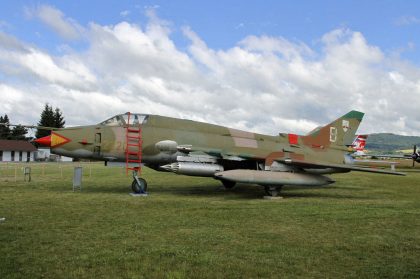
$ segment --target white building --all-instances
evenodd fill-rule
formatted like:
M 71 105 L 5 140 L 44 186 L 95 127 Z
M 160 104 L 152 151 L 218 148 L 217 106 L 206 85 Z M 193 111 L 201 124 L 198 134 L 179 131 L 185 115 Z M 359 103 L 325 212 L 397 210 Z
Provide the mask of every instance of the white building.
M 26 141 L 12 140 L 0 140 L 0 162 L 27 162 L 34 161 L 34 155 L 37 150 L 32 144 Z
M 35 154 L 35 160 L 39 161 L 43 161 L 68 162 L 72 162 L 73 160 L 74 159 L 69 157 L 57 155 L 55 154 L 51 154 L 50 148 L 44 148 L 40 147 Z

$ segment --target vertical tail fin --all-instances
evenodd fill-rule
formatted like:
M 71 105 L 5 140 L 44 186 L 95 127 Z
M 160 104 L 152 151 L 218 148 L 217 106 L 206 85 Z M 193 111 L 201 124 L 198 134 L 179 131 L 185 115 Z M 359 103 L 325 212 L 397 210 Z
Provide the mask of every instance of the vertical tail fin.
M 339 146 L 351 146 L 357 130 L 362 120 L 364 113 L 357 111 L 351 111 L 327 125 L 316 129 L 307 135 L 303 137 L 303 140 L 306 145 L 319 146 L 327 147 L 332 145 Z

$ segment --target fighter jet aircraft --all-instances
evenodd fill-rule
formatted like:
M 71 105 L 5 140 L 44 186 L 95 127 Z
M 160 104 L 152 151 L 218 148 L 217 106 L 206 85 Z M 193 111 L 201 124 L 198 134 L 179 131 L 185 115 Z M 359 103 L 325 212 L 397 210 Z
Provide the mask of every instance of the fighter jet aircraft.
M 34 141 L 50 146 L 52 153 L 71 157 L 105 161 L 106 164 L 110 162 L 125 162 L 127 171 L 132 170 L 136 175 L 145 166 L 160 171 L 165 171 L 183 175 L 211 177 L 221 181 L 226 188 L 232 188 L 237 183 L 249 183 L 264 186 L 267 195 L 276 196 L 283 185 L 297 185 L 320 186 L 335 182 L 324 174 L 360 171 L 387 174 L 403 175 L 402 173 L 355 166 L 351 155 L 355 150 L 350 146 L 364 114 L 357 111 L 351 111 L 327 125 L 319 128 L 304 136 L 282 133 L 272 136 L 243 131 L 211 124 L 156 115 L 129 113 L 117 115 L 96 125 L 52 129 L 51 135 Z M 145 192 L 148 186 L 144 178 L 134 175 L 132 190 L 137 193 Z
M 384 154 L 366 153 L 365 150 L 366 141 L 368 137 L 368 135 L 357 135 L 352 145 L 356 151 L 351 155 L 354 157 L 363 157 L 380 158 L 403 159 L 412 160 L 412 167 L 414 167 L 416 162 L 420 164 L 420 151 L 418 150 L 416 145 L 414 145 L 412 154 Z M 365 162 L 382 162 L 380 161 L 366 161 L 365 159 Z M 396 162 L 392 162 L 390 163 L 394 163 Z
M 361 156 L 365 155 L 365 149 L 366 141 L 368 137 L 368 135 L 356 135 L 356 137 L 353 142 L 351 146 L 355 149 L 355 153 L 353 153 L 353 156 Z
M 413 169 L 415 167 L 415 163 L 420 163 L 420 151 L 418 150 L 416 145 L 414 145 L 412 154 L 403 154 L 399 155 L 395 154 L 378 154 L 368 153 L 361 156 L 368 156 L 372 158 L 380 158 L 395 159 L 399 159 L 412 160 L 412 165 Z

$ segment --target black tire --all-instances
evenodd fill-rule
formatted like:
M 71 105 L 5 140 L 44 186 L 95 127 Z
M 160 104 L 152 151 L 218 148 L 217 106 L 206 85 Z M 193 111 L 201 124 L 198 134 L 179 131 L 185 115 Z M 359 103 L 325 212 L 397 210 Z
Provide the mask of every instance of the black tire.
M 136 179 L 133 180 L 132 185 L 132 191 L 135 193 L 139 194 L 146 193 L 147 191 L 147 181 L 142 178 L 138 178 L 140 185 L 137 183 Z
M 232 181 L 225 180 L 221 180 L 223 185 L 226 189 L 232 189 L 236 184 L 236 182 Z
M 280 192 L 281 188 L 281 186 L 264 186 L 265 192 L 268 196 L 276 197 Z

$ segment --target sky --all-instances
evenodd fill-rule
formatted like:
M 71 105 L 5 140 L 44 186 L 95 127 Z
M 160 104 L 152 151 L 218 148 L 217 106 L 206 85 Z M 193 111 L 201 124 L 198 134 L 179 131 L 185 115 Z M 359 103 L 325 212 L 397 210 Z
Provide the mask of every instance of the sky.
M 157 114 L 213 123 L 239 129 L 274 135 L 280 132 L 306 133 L 320 125 L 324 125 L 352 110 L 365 112 L 365 117 L 359 129 L 360 133 L 388 132 L 407 135 L 420 135 L 420 1 L 329 1 L 189 1 L 78 1 L 2 1 L 0 12 L 0 115 L 7 114 L 13 123 L 36 124 L 46 103 L 61 109 L 68 126 L 96 124 L 118 113 L 133 112 Z

